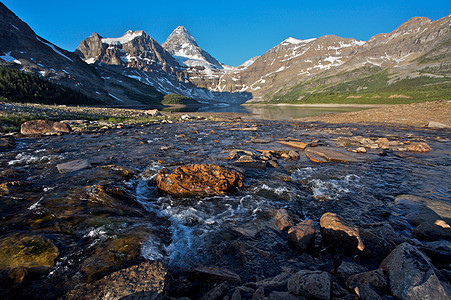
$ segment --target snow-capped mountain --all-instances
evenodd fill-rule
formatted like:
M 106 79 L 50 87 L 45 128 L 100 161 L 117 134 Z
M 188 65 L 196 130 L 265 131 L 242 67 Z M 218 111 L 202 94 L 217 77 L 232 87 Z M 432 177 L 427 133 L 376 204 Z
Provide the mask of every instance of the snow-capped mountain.
M 222 65 L 214 58 L 208 53 L 200 48 L 197 43 L 194 37 L 188 32 L 186 28 L 182 26 L 178 26 L 169 36 L 165 42 L 162 45 L 180 64 L 189 67 L 202 67 L 208 70 L 217 69 L 223 69 Z
M 77 90 L 91 97 L 108 103 L 134 105 L 141 104 L 139 100 L 145 98 L 149 100 L 161 98 L 161 94 L 151 87 L 140 87 L 136 84 L 128 82 L 123 76 L 95 68 L 86 64 L 76 54 L 62 49 L 36 34 L 26 23 L 21 20 L 3 4 L 0 2 L 0 65 L 36 74 L 40 77 Z M 109 83 L 103 78 L 111 78 Z M 110 84 L 112 80 L 116 81 L 114 85 Z M 137 97 L 130 97 L 133 93 Z M 130 91 L 126 94 L 124 90 Z
M 178 55 L 172 55 L 156 41 L 143 31 L 127 31 L 123 36 L 116 38 L 105 38 L 96 33 L 81 42 L 75 52 L 87 63 L 106 68 L 139 81 L 155 88 L 163 94 L 175 93 L 198 99 L 205 102 L 234 102 L 242 103 L 251 97 L 243 93 L 220 93 L 206 89 L 202 86 L 190 82 L 193 72 L 199 72 L 204 75 L 206 69 L 208 74 L 212 74 L 212 70 L 216 71 L 223 68 L 215 59 L 198 47 L 193 37 L 183 28 L 178 28 L 167 41 L 172 41 L 173 49 Z M 192 63 L 200 63 L 196 66 L 189 66 L 188 60 Z M 176 40 L 180 42 L 182 46 L 178 48 Z M 181 54 L 186 55 L 183 60 Z

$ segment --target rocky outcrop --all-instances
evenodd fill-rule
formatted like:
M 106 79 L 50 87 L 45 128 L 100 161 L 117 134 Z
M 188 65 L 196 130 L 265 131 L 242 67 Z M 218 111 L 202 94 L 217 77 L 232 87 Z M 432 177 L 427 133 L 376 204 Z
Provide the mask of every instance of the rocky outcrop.
M 215 165 L 205 164 L 200 164 L 198 165 L 185 165 L 176 168 L 170 172 L 166 169 L 161 170 L 158 174 L 156 178 L 157 185 L 159 189 L 173 195 L 179 196 L 198 195 L 217 195 L 232 191 L 233 189 L 242 187 L 244 178 L 244 175 L 240 172 L 236 170 Z
M 56 122 L 44 120 L 33 120 L 23 123 L 21 126 L 21 134 L 25 135 L 42 134 L 54 134 L 67 133 L 71 132 L 71 127 L 64 123 L 60 122 Z

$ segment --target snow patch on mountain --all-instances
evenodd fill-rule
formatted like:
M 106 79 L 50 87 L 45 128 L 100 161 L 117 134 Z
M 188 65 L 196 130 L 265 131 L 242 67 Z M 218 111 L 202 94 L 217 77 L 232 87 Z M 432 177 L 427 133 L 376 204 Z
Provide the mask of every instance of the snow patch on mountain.
M 306 44 L 312 42 L 316 40 L 316 38 L 313 38 L 304 40 L 296 39 L 292 37 L 289 37 L 281 43 L 282 45 L 295 44 L 295 45 L 302 44 Z
M 56 49 L 54 45 L 43 41 L 37 37 L 36 38 L 37 40 L 49 47 L 56 53 L 65 58 L 73 62 L 73 60 L 62 53 L 58 50 Z
M 132 30 L 128 30 L 122 37 L 116 38 L 103 38 L 101 39 L 102 43 L 108 44 L 111 45 L 118 45 L 127 43 L 133 40 L 138 37 L 142 36 L 143 35 L 143 31 L 137 31 L 133 32 Z
M 20 61 L 10 55 L 11 53 L 11 51 L 8 52 L 3 54 L 5 55 L 1 56 L 0 57 L 0 58 L 7 62 L 13 62 L 17 64 L 23 64 Z

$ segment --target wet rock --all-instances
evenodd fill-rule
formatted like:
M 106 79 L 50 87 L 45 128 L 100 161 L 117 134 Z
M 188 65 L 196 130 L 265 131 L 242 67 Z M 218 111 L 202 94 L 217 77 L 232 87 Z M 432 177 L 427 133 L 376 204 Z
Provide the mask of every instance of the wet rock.
M 343 279 L 347 279 L 352 275 L 365 272 L 368 271 L 368 268 L 362 265 L 352 262 L 343 261 L 337 269 L 337 275 L 341 277 Z
M 125 234 L 104 242 L 98 246 L 94 254 L 93 254 L 83 261 L 80 271 L 86 276 L 88 283 L 99 279 L 110 272 L 123 268 L 125 266 L 140 262 L 142 260 L 141 255 L 142 244 L 147 240 L 149 233 L 145 230 L 137 230 L 134 232 Z
M 252 297 L 252 300 L 257 300 L 265 298 L 265 291 L 263 287 L 259 287 L 255 292 Z
M 240 284 L 241 280 L 240 276 L 234 272 L 227 269 L 216 267 L 199 267 L 194 269 L 191 273 L 190 277 L 192 280 L 211 283 L 221 283 L 225 281 L 236 284 Z
M 315 232 L 315 228 L 312 220 L 306 220 L 299 223 L 295 226 L 290 228 L 288 231 L 288 240 L 289 244 L 299 251 L 302 252 L 306 251 L 311 245 L 314 240 Z
M 296 151 L 290 150 L 288 153 L 290 159 L 294 160 L 298 160 L 300 157 L 299 153 Z
M 367 283 L 362 283 L 354 289 L 354 290 L 361 300 L 382 300 L 384 299 L 374 288 L 371 284 Z
M 443 218 L 435 211 L 431 208 L 435 208 L 428 199 L 423 198 L 412 195 L 401 195 L 395 198 L 395 209 L 399 210 L 399 214 L 405 217 L 408 222 L 413 226 L 417 226 L 422 223 L 427 222 L 433 224 L 438 220 Z M 443 214 L 448 215 L 448 210 L 443 210 Z
M 410 152 L 416 152 L 420 153 L 429 152 L 433 149 L 426 143 L 424 142 L 416 142 L 405 146 L 405 149 Z
M 378 138 L 375 142 L 378 146 L 379 148 L 384 149 L 389 149 L 390 145 L 390 143 L 388 139 L 386 138 Z
M 295 295 L 306 296 L 307 298 L 324 299 L 330 299 L 331 295 L 331 290 L 332 282 L 330 274 L 326 272 L 318 271 L 302 270 L 291 276 L 288 282 L 287 286 L 290 293 Z
M 5 182 L 0 184 L 0 196 L 2 195 L 6 195 L 16 193 L 25 190 L 25 188 L 29 185 L 31 185 L 27 182 L 19 181 L 11 181 L 9 182 Z
M 214 287 L 209 291 L 204 294 L 200 299 L 203 300 L 216 300 L 223 299 L 224 297 L 228 292 L 230 288 L 230 284 L 226 281 Z
M 129 178 L 134 176 L 138 174 L 138 172 L 137 170 L 133 168 L 120 166 L 114 165 L 106 165 L 108 166 L 103 166 L 104 169 L 110 170 L 114 172 L 118 175 L 125 178 Z
M 396 297 L 402 299 L 449 299 L 443 284 L 440 281 L 436 270 L 427 257 L 415 247 L 407 243 L 403 243 L 390 253 L 390 254 L 382 263 L 380 268 L 388 272 L 391 292 Z
M 289 292 L 274 291 L 272 292 L 271 292 L 268 298 L 270 300 L 304 300 L 308 299 L 301 296 L 296 296 L 289 293 Z
M 219 195 L 243 186 L 244 175 L 240 172 L 236 170 L 215 165 L 207 164 L 198 164 L 196 165 L 186 165 L 178 167 L 170 173 L 167 169 L 161 169 L 156 178 L 157 185 L 159 189 L 173 195 Z
M 379 223 L 367 224 L 362 228 L 359 229 L 361 239 L 363 243 L 364 247 L 362 254 L 369 258 L 380 262 L 383 259 L 397 246 L 405 241 L 393 228 L 389 223 Z
M 413 235 L 417 238 L 421 240 L 433 241 L 437 240 L 444 239 L 451 241 L 451 228 L 447 227 L 448 228 L 445 228 L 441 226 L 427 222 L 424 222 L 412 230 Z
M 440 241 L 430 242 L 424 242 L 419 246 L 422 252 L 424 252 L 432 261 L 434 265 L 443 268 L 451 264 L 451 244 L 449 241 L 441 240 Z
M 291 219 L 286 209 L 279 209 L 274 217 L 276 226 L 278 229 L 283 231 L 284 230 L 288 228 L 293 226 L 292 220 Z
M 357 153 L 366 153 L 367 151 L 365 147 L 358 147 L 356 150 Z
M 307 157 L 311 160 L 315 162 L 323 163 L 328 162 L 357 162 L 357 160 L 353 157 L 348 154 L 344 153 L 324 147 L 309 147 L 305 148 L 305 153 Z
M 69 133 L 71 130 L 70 126 L 66 124 L 61 122 L 57 122 L 42 120 L 34 120 L 23 123 L 21 126 L 21 134 L 25 135 L 40 134 L 52 134 L 65 133 Z
M 360 237 L 360 233 L 358 228 L 350 224 L 336 214 L 328 212 L 328 213 L 323 214 L 320 220 L 320 223 L 322 238 L 325 243 L 344 250 L 348 252 L 352 252 L 358 249 L 362 251 L 364 249 L 364 245 Z
M 117 271 L 91 284 L 88 284 L 70 292 L 64 297 L 67 299 L 150 299 L 154 299 L 163 293 L 167 271 L 161 263 L 157 261 L 147 261 L 134 266 Z
M 240 157 L 239 158 L 239 159 L 234 162 L 234 165 L 245 168 L 259 168 L 261 169 L 266 167 L 266 165 L 265 161 L 255 159 L 252 157 L 248 155 L 244 155 Z
M 116 214 L 123 214 L 142 215 L 143 213 L 142 205 L 136 201 L 135 197 L 130 193 L 130 191 L 123 186 L 117 183 L 113 182 L 108 182 L 106 183 L 102 183 L 88 188 L 87 191 L 89 196 L 89 200 L 94 203 L 98 204 L 102 208 L 111 208 L 111 211 Z
M 371 284 L 371 285 L 380 290 L 383 291 L 389 288 L 389 280 L 388 275 L 386 271 L 381 269 L 376 269 L 378 270 L 374 270 L 350 276 L 347 281 L 346 284 L 349 289 L 353 290 L 357 287 L 365 283 Z
M 449 126 L 445 124 L 439 122 L 433 121 L 429 121 L 427 125 L 426 126 L 430 128 L 440 128 L 438 129 L 447 128 L 451 128 L 451 126 Z
M 55 259 L 59 256 L 59 251 L 52 241 L 40 235 L 35 234 L 33 235 L 24 235 L 16 234 L 11 236 L 5 237 L 0 240 L 0 269 L 25 268 L 31 268 L 42 267 L 49 268 L 55 265 Z
M 288 146 L 299 149 L 305 149 L 309 144 L 307 143 L 291 141 L 277 141 L 277 143 Z
M 68 161 L 70 162 L 62 163 L 57 165 L 57 168 L 60 173 L 67 173 L 76 171 L 92 167 L 89 161 L 85 159 L 79 159 L 81 160 Z
M 16 145 L 15 139 L 11 137 L 12 138 L 7 138 L 1 137 L 0 140 L 0 149 L 11 149 L 15 147 Z
M 261 144 L 269 143 L 273 140 L 269 139 L 255 138 L 254 138 L 250 140 L 252 141 L 250 142 L 255 143 L 263 143 Z

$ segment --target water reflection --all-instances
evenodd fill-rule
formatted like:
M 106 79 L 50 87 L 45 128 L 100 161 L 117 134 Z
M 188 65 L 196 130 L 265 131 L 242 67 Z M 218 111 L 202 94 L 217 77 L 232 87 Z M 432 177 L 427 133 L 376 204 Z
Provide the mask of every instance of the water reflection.
M 270 105 L 264 105 L 260 106 L 256 105 L 252 105 L 244 106 L 240 105 L 218 104 L 219 105 L 203 106 L 164 107 L 161 111 L 180 112 L 201 112 L 224 113 L 240 113 L 249 114 L 246 118 L 253 119 L 280 120 L 290 120 L 314 116 L 326 113 L 348 112 L 361 110 L 367 108 L 350 106 L 342 107 L 308 107 L 289 105 L 280 106 Z

